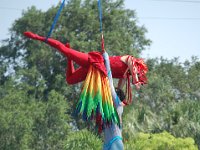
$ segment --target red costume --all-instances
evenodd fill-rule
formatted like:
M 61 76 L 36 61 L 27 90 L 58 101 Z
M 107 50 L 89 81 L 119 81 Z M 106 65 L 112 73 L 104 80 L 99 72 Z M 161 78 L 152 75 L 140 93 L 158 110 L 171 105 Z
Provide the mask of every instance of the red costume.
M 66 45 L 58 41 L 51 38 L 45 39 L 47 38 L 38 35 L 31 32 L 25 32 L 24 35 L 30 38 L 41 41 L 45 42 L 51 46 L 55 48 L 65 55 L 67 57 L 68 65 L 66 72 L 66 80 L 68 84 L 75 84 L 79 82 L 84 81 L 88 72 L 89 67 L 91 64 L 100 70 L 103 74 L 107 76 L 107 74 L 106 69 L 104 64 L 104 60 L 101 53 L 99 52 L 95 52 L 83 53 L 73 49 L 67 44 Z M 137 88 L 141 84 L 145 84 L 147 83 L 146 74 L 148 69 L 147 68 L 142 59 L 135 58 L 132 56 L 127 55 L 126 63 L 121 60 L 121 57 L 125 57 L 123 56 L 111 56 L 109 57 L 112 74 L 113 78 L 116 78 L 121 79 L 125 78 L 127 82 L 126 84 L 127 86 L 126 90 L 128 96 L 131 101 L 131 91 L 130 81 L 129 77 L 132 76 L 132 83 L 136 85 Z M 80 67 L 79 68 L 75 70 L 73 63 L 73 61 L 77 63 Z
M 55 48 L 65 55 L 68 59 L 67 78 L 68 79 L 66 79 L 69 84 L 74 84 L 82 81 L 85 79 L 89 65 L 92 63 L 98 68 L 105 74 L 106 74 L 106 70 L 104 64 L 104 60 L 100 52 L 91 52 L 87 54 L 88 53 L 83 53 L 76 50 L 71 49 L 69 46 L 70 45 L 65 45 L 62 43 L 56 40 L 49 38 L 46 43 Z M 111 66 L 112 74 L 114 78 L 123 78 L 125 72 L 128 66 L 123 62 L 120 60 L 121 56 L 111 56 L 109 57 Z M 29 32 L 25 32 L 24 35 L 30 38 L 41 41 L 45 42 L 45 37 L 37 36 L 39 35 Z M 73 64 L 72 60 L 77 63 L 80 67 L 76 70 L 74 70 Z
M 76 83 L 84 80 L 87 74 L 87 70 L 88 70 L 90 64 L 91 64 L 100 70 L 107 76 L 107 73 L 104 64 L 104 60 L 101 53 L 99 52 L 91 52 L 86 55 L 85 54 L 85 53 L 81 53 L 81 55 L 77 55 L 81 52 L 76 53 L 78 52 L 76 51 L 68 48 L 67 53 L 63 53 L 68 57 L 68 60 L 67 77 L 66 79 L 69 84 L 74 84 Z M 112 73 L 114 78 L 123 78 L 125 72 L 128 66 L 120 60 L 121 56 L 112 56 L 114 57 L 109 57 L 111 65 Z M 74 72 L 73 63 L 71 60 L 75 61 L 80 67 L 75 71 Z M 83 57 L 82 58 L 82 54 L 84 54 Z M 80 56 L 78 57 L 73 57 L 75 56 Z M 77 79 L 78 78 L 80 79 Z

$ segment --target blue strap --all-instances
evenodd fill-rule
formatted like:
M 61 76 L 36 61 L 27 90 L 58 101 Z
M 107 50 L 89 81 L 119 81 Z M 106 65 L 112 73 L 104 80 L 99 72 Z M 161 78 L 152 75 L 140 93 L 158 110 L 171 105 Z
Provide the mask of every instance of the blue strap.
M 100 32 L 102 32 L 102 11 L 101 4 L 101 0 L 98 0 L 98 5 L 99 13 L 100 27 Z
M 49 37 L 50 37 L 53 30 L 60 15 L 61 11 L 64 6 L 65 2 L 65 0 L 63 0 L 63 1 L 55 17 L 49 32 L 48 33 L 47 37 L 46 37 L 45 41 L 46 43 Z
M 114 142 L 119 139 L 120 140 L 122 140 L 122 137 L 118 136 L 116 136 L 110 140 L 109 143 L 105 144 L 104 143 L 104 147 L 108 148 L 108 149 L 112 146 L 113 142 Z

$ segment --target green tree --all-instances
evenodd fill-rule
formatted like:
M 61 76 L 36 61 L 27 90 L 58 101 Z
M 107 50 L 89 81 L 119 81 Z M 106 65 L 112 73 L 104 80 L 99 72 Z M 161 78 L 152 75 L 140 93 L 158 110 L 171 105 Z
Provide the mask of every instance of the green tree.
M 47 34 L 53 21 L 53 18 L 57 11 L 59 6 L 54 6 L 45 12 L 38 10 L 34 7 L 29 8 L 23 12 L 22 17 L 14 22 L 10 30 L 10 37 L 0 48 L 0 61 L 2 65 L 0 67 L 0 102 L 0 149 L 59 149 L 63 149 L 74 144 L 73 139 L 81 136 L 79 144 L 83 145 L 88 140 L 92 141 L 85 147 L 98 147 L 102 144 L 100 139 L 88 131 L 81 131 L 74 134 L 68 131 L 73 129 L 68 126 L 79 127 L 76 121 L 70 120 L 68 115 L 73 111 L 73 106 L 78 98 L 81 87 L 80 83 L 74 86 L 65 85 L 65 75 L 66 61 L 63 55 L 43 43 L 27 39 L 23 36 L 23 32 L 27 31 L 31 31 L 44 36 Z M 54 31 L 52 37 L 63 42 L 69 42 L 73 48 L 84 52 L 100 49 L 100 39 L 97 0 L 70 0 L 65 6 Z M 124 8 L 123 0 L 111 1 L 113 0 L 103 1 L 103 27 L 105 38 L 105 45 L 110 55 L 123 54 L 132 54 L 138 57 L 144 47 L 149 46 L 150 40 L 145 38 L 146 29 L 137 25 L 135 12 Z
M 74 102 L 75 99 L 78 99 L 78 94 L 80 90 L 80 85 L 72 86 L 66 86 L 64 81 L 65 75 L 66 61 L 64 57 L 55 50 L 44 44 L 37 41 L 30 40 L 23 36 L 23 32 L 30 30 L 31 31 L 45 36 L 48 32 L 53 20 L 53 18 L 58 8 L 58 6 L 51 8 L 45 12 L 38 10 L 33 6 L 23 13 L 21 18 L 15 21 L 11 29 L 11 37 L 7 44 L 9 48 L 8 54 L 1 53 L 3 57 L 8 55 L 12 61 L 11 65 L 16 66 L 14 69 L 17 73 L 20 80 L 28 85 L 32 85 L 33 88 L 29 90 L 29 94 L 34 94 L 35 98 L 44 100 L 52 89 L 55 90 L 66 97 Z M 100 41 L 99 24 L 97 2 L 87 0 L 85 1 L 77 0 L 68 1 L 62 12 L 56 27 L 53 33 L 52 37 L 64 42 L 69 42 L 74 49 L 80 50 L 86 52 L 99 49 L 100 45 Z M 123 0 L 118 0 L 116 1 L 109 1 L 103 2 L 103 15 L 104 31 L 106 44 L 106 48 L 111 55 L 116 54 L 128 53 L 138 56 L 144 47 L 149 45 L 150 41 L 145 37 L 146 28 L 138 26 L 135 17 L 135 12 L 130 10 L 124 9 Z
M 67 105 L 65 100 L 63 96 L 53 91 L 49 94 L 48 101 L 49 102 L 37 101 L 34 96 L 26 95 L 29 89 L 25 90 L 26 89 L 21 88 L 20 84 L 16 85 L 16 83 L 12 81 L 14 80 L 10 80 L 5 83 L 4 87 L 3 85 L 1 91 L 6 94 L 1 97 L 0 110 L 0 149 L 8 150 L 13 149 L 19 150 L 30 149 L 64 149 L 62 144 L 64 140 L 70 129 L 69 122 L 69 116 L 63 113 L 67 110 Z

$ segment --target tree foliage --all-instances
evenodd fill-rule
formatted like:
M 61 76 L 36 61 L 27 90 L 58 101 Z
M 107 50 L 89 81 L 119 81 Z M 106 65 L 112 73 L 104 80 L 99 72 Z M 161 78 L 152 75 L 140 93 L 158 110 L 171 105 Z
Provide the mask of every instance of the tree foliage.
M 78 100 L 81 84 L 70 86 L 65 83 L 65 68 L 67 67 L 65 57 L 52 48 L 40 42 L 27 39 L 23 35 L 23 31 L 31 31 L 43 36 L 47 35 L 48 32 L 59 6 L 53 6 L 44 12 L 34 7 L 29 8 L 23 12 L 22 17 L 15 21 L 10 29 L 10 38 L 2 42 L 0 50 L 0 149 L 10 150 L 11 149 L 36 149 L 53 150 L 72 149 L 76 146 L 76 149 L 102 149 L 102 141 L 101 136 L 97 136 L 95 133 L 81 128 L 86 128 L 79 119 L 73 116 L 74 106 Z M 126 148 L 142 147 L 150 141 L 149 136 L 152 135 L 154 143 L 158 138 L 163 140 L 162 146 L 166 145 L 164 136 L 169 137 L 168 142 L 172 141 L 176 147 L 179 143 L 183 149 L 188 146 L 195 147 L 191 137 L 200 148 L 200 115 L 199 117 L 200 99 L 200 63 L 198 58 L 193 57 L 191 61 L 186 61 L 182 64 L 176 59 L 168 60 L 161 58 L 149 59 L 147 62 L 149 69 L 148 77 L 149 81 L 148 85 L 135 92 L 133 105 L 126 107 L 123 119 L 123 135 Z M 135 11 L 125 9 L 123 0 L 107 0 L 102 2 L 103 7 L 103 28 L 105 39 L 105 47 L 110 55 L 120 55 L 130 54 L 135 56 L 139 56 L 144 48 L 150 45 L 150 40 L 145 37 L 146 29 L 142 26 L 138 26 Z M 99 23 L 97 3 L 95 0 L 70 0 L 65 6 L 54 31 L 52 37 L 64 43 L 69 42 L 73 48 L 83 52 L 88 52 L 100 49 L 100 42 Z M 149 148 L 158 148 L 158 145 L 150 145 Z M 169 143 L 166 144 L 171 148 L 178 149 Z M 164 131 L 171 133 L 173 137 Z M 134 144 L 131 142 L 134 138 Z M 84 144 L 84 148 L 80 146 Z
M 74 150 L 72 149 L 81 150 L 89 150 L 87 149 L 94 150 L 98 150 L 102 149 L 102 145 L 103 143 L 101 139 L 96 135 L 87 130 L 81 130 L 79 131 L 73 132 L 69 135 L 70 137 L 71 138 L 67 138 L 66 141 L 65 145 L 65 149 L 67 149 Z
M 130 137 L 130 127 L 133 135 L 138 132 L 158 133 L 164 131 L 168 131 L 176 137 L 193 137 L 195 141 L 200 149 L 199 138 L 199 124 L 200 126 L 199 117 L 199 111 L 200 99 L 199 95 L 200 83 L 195 81 L 199 81 L 200 72 L 199 67 L 199 60 L 196 58 L 192 58 L 191 62 L 187 61 L 181 63 L 176 59 L 168 60 L 162 58 L 158 59 L 150 59 L 147 61 L 149 68 L 149 81 L 148 85 L 137 92 L 135 99 L 137 100 L 132 107 L 132 111 L 128 111 L 128 114 L 124 117 L 125 123 L 125 131 L 124 136 Z
M 62 141 L 64 141 L 65 137 L 68 133 L 70 129 L 69 124 L 65 121 L 69 120 L 69 116 L 68 116 L 63 113 L 67 110 L 65 100 L 63 96 L 54 91 L 50 92 L 47 100 L 48 102 L 39 101 L 35 99 L 34 95 L 28 95 L 27 93 L 29 89 L 25 90 L 25 89 L 21 90 L 21 85 L 16 85 L 12 80 L 7 82 L 6 81 L 6 85 L 2 87 L 1 91 L 5 94 L 1 97 L 0 110 L 0 149 L 10 150 L 11 149 L 58 149 L 62 148 Z
M 128 150 L 128 149 L 137 150 L 195 150 L 199 149 L 195 145 L 194 140 L 191 138 L 187 138 L 183 139 L 181 138 L 176 138 L 166 132 L 162 132 L 164 133 L 154 134 L 148 134 L 140 133 L 134 138 L 136 139 L 129 140 L 128 143 L 125 148 Z

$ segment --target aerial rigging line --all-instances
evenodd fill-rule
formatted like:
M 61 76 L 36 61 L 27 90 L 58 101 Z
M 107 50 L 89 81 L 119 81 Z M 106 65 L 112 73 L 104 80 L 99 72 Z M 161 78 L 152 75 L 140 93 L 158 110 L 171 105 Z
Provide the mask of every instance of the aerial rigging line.
M 49 32 L 48 33 L 45 41 L 47 41 L 49 37 L 50 37 L 53 30 L 56 24 L 61 12 L 63 7 L 64 7 L 65 1 L 66 0 L 63 0 L 63 1 L 55 17 Z
M 102 52 L 106 51 L 105 50 L 104 45 L 104 39 L 102 25 L 102 13 L 101 0 L 98 0 L 98 4 L 99 16 L 100 26 L 101 40 L 101 44 Z

